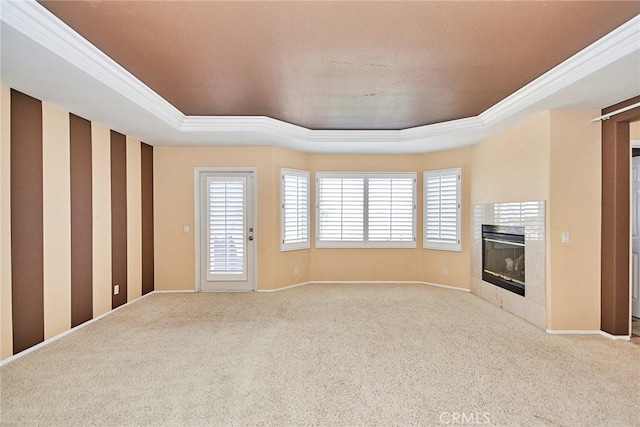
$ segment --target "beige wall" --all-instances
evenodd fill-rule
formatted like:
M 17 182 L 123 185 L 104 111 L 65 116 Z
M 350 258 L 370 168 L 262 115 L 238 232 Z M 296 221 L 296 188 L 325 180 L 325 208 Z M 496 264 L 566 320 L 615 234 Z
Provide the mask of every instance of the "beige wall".
M 473 204 L 534 200 L 547 201 L 547 326 L 552 329 L 597 329 L 599 325 L 599 261 L 600 175 L 599 126 L 590 123 L 591 111 L 549 111 L 537 115 L 473 147 L 443 152 L 417 155 L 349 155 L 305 154 L 272 147 L 156 147 L 155 157 L 156 269 L 156 289 L 194 289 L 194 236 L 182 232 L 183 225 L 194 226 L 193 171 L 195 166 L 256 166 L 258 170 L 258 285 L 260 289 L 271 289 L 308 281 L 421 281 L 470 288 L 470 217 Z M 315 231 L 312 226 L 312 243 L 309 250 L 281 252 L 279 248 L 280 214 L 280 167 L 288 167 L 309 170 L 313 173 L 324 171 L 410 171 L 418 173 L 417 249 L 316 249 L 314 243 Z M 458 252 L 422 250 L 422 170 L 462 167 L 462 250 Z M 558 243 L 561 231 L 571 232 L 571 244 Z M 312 223 L 314 227 L 315 183 L 312 178 Z M 588 269 L 583 267 L 584 260 L 590 260 Z M 441 274 L 444 267 L 448 268 L 448 276 Z
M 548 215 L 550 219 L 547 240 L 550 270 L 547 285 L 547 324 L 549 329 L 568 330 L 580 329 L 595 330 L 600 329 L 600 231 L 601 209 L 601 123 L 591 123 L 591 118 L 598 115 L 598 111 L 580 110 L 553 110 L 551 114 L 550 194 Z M 564 245 L 560 239 L 563 232 L 570 233 L 570 242 Z
M 472 181 L 471 204 L 496 203 L 513 201 L 546 200 L 546 296 L 547 329 L 555 330 L 598 330 L 600 320 L 600 239 L 601 189 L 600 125 L 591 123 L 591 119 L 598 111 L 566 110 L 555 110 L 542 113 L 490 139 L 472 147 Z M 570 244 L 561 244 L 561 232 L 570 232 Z
M 5 359 L 13 354 L 12 312 L 11 273 L 11 223 L 10 200 L 10 88 L 4 85 L 0 85 L 0 206 L 0 359 Z
M 470 285 L 471 227 L 471 192 L 472 184 L 471 180 L 472 170 L 472 147 L 427 154 L 423 155 L 423 171 L 462 167 L 461 178 L 461 227 L 461 252 L 434 250 L 422 250 L 422 280 L 427 282 L 441 284 L 469 289 Z M 418 230 L 420 243 L 422 240 L 422 226 L 421 221 Z M 422 183 L 419 179 L 419 192 L 422 193 Z M 447 268 L 448 275 L 443 275 L 443 268 Z
M 254 166 L 258 168 L 258 289 L 272 289 L 309 281 L 427 281 L 465 288 L 469 288 L 469 260 L 468 227 L 463 226 L 463 250 L 459 252 L 447 252 L 422 249 L 422 170 L 455 167 L 463 167 L 463 224 L 469 220 L 471 148 L 426 155 L 342 155 L 308 154 L 270 147 L 155 147 L 154 159 L 156 289 L 163 290 L 195 289 L 194 210 L 194 168 L 198 166 Z M 416 249 L 316 249 L 314 244 L 315 234 L 315 181 L 311 182 L 311 248 L 307 250 L 280 252 L 280 169 L 284 167 L 307 170 L 313 173 L 321 171 L 360 171 L 365 172 L 388 171 L 403 171 L 416 172 L 418 180 L 417 197 L 418 208 Z M 190 225 L 192 232 L 187 234 L 183 233 L 183 225 Z M 442 276 L 442 266 L 449 268 L 449 276 Z
M 638 122 L 634 122 L 630 123 L 630 139 L 637 140 L 640 142 L 640 121 L 636 121 Z
M 260 286 L 267 289 L 279 286 L 273 284 L 274 242 L 279 242 L 274 226 L 276 222 L 274 206 L 276 194 L 272 157 L 273 148 L 266 147 L 154 147 L 154 227 L 155 249 L 155 290 L 195 290 L 195 282 L 194 167 L 257 167 L 257 190 L 258 198 L 256 235 L 258 251 L 258 281 Z M 190 233 L 183 233 L 183 225 L 189 225 Z
M 273 147 L 154 147 L 154 156 L 155 290 L 195 290 L 195 280 L 194 167 L 257 167 L 258 199 L 256 236 L 258 265 L 256 270 L 259 289 L 271 289 L 303 282 L 310 281 L 309 250 L 280 252 L 280 168 L 309 169 L 309 155 Z M 185 224 L 191 228 L 189 233 L 182 232 Z M 297 266 L 298 274 L 293 273 Z
M 421 257 L 422 236 L 418 235 L 417 249 L 354 249 L 316 248 L 312 243 L 311 254 L 311 275 L 313 281 L 420 281 L 422 272 Z M 376 172 L 380 171 L 397 172 L 422 172 L 422 155 L 344 155 L 316 154 L 311 157 L 311 173 L 333 171 L 350 172 Z M 417 203 L 421 207 L 422 200 L 420 179 L 418 179 Z M 315 180 L 312 184 L 312 206 L 315 206 Z M 422 229 L 422 221 L 418 217 L 417 222 L 418 230 Z M 315 241 L 315 228 L 311 235 Z M 315 220 L 311 223 L 315 227 Z M 417 178 L 422 178 L 420 173 Z M 312 209 L 313 215 L 316 210 Z
M 45 340 L 68 330 L 71 326 L 71 205 L 70 182 L 70 153 L 69 116 L 68 112 L 52 104 L 42 103 L 43 156 L 43 205 L 44 305 L 44 324 Z
M 112 275 L 111 264 L 111 184 L 110 157 L 110 129 L 93 122 L 91 126 L 92 140 L 92 193 L 93 199 L 92 203 L 93 221 L 92 239 L 93 273 L 93 315 L 96 317 L 109 311 L 112 307 L 111 286 L 111 279 Z
M 543 112 L 509 129 L 498 135 L 472 147 L 471 204 L 498 203 L 514 201 L 547 200 L 549 187 L 549 162 L 550 148 L 549 144 L 550 130 L 550 112 Z
M 142 296 L 142 205 L 141 144 L 139 140 L 128 136 L 126 138 L 126 160 L 127 210 L 127 301 L 131 301 Z
M 273 253 L 273 263 L 271 288 L 276 288 L 293 284 L 311 281 L 310 258 L 310 250 L 301 250 L 280 252 L 280 231 L 281 205 L 280 201 L 281 193 L 281 168 L 288 168 L 306 170 L 310 170 L 310 155 L 278 148 L 273 148 L 272 153 L 273 164 L 272 166 L 271 177 L 273 181 L 274 196 L 271 208 L 274 221 L 271 225 L 276 237 L 270 244 L 270 249 Z M 298 274 L 294 273 L 297 266 Z

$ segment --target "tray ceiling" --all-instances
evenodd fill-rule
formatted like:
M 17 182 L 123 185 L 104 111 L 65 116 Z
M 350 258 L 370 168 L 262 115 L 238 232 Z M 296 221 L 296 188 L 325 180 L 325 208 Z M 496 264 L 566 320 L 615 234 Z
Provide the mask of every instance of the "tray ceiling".
M 44 1 L 40 3 L 187 116 L 265 116 L 311 129 L 340 129 L 397 130 L 476 116 L 640 13 L 640 1 L 432 2 L 271 2 Z

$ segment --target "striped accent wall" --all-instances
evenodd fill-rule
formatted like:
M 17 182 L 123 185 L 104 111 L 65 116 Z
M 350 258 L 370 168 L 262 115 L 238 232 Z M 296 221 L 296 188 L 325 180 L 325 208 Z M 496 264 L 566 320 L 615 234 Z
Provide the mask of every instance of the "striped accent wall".
M 153 290 L 154 251 L 153 246 L 153 147 L 74 115 L 55 105 L 42 102 L 5 86 L 0 86 L 0 233 L 0 359 L 5 359 L 135 299 Z M 120 288 L 117 296 L 114 291 L 116 284 Z
M 70 113 L 70 180 L 71 202 L 71 326 L 75 327 L 93 318 L 92 287 L 93 276 L 92 265 L 92 234 L 84 231 L 92 229 L 92 156 L 91 123 Z
M 141 148 L 141 179 L 142 197 L 141 216 L 142 248 L 142 287 L 141 292 L 144 295 L 154 290 L 154 228 L 153 167 L 153 147 L 142 143 Z
M 40 101 L 17 92 L 11 91 L 11 152 L 10 156 L 11 186 L 11 279 L 13 338 L 14 352 L 19 352 L 44 340 L 44 271 L 43 228 L 44 224 L 43 199 L 43 145 L 42 106 Z
M 127 192 L 126 137 L 112 130 L 110 134 L 111 200 L 111 244 L 112 296 L 112 308 L 117 308 L 127 302 Z

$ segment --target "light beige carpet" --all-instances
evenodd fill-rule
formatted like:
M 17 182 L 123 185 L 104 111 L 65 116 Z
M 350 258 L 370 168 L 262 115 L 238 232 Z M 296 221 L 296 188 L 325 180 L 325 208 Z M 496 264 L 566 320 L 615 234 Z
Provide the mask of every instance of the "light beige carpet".
M 1 369 L 1 422 L 7 425 L 285 425 L 454 425 L 461 421 L 513 426 L 627 426 L 640 424 L 640 346 L 595 336 L 551 336 L 467 293 L 423 286 L 346 285 L 314 285 L 276 293 L 226 294 L 154 294 Z

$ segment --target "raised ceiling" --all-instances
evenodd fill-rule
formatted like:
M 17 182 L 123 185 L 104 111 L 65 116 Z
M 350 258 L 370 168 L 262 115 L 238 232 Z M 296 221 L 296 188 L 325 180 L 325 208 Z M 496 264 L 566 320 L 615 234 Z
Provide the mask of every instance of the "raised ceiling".
M 398 130 L 351 130 L 347 125 L 334 130 L 316 129 L 292 124 L 268 116 L 250 115 L 255 111 L 247 109 L 240 115 L 187 115 L 168 100 L 168 95 L 150 87 L 153 83 L 139 72 L 134 75 L 35 0 L 0 1 L 0 75 L 2 84 L 49 103 L 55 104 L 79 116 L 156 146 L 233 145 L 253 146 L 268 145 L 315 153 L 424 153 L 468 146 L 484 140 L 537 113 L 552 109 L 589 109 L 596 116 L 602 108 L 640 95 L 640 13 L 521 87 L 502 98 L 479 113 L 457 119 Z M 300 109 L 314 108 L 312 118 L 337 117 L 341 120 L 364 118 L 372 121 L 388 107 L 379 96 L 373 109 L 353 107 L 349 116 L 341 103 L 345 102 L 333 88 L 320 88 L 316 92 L 326 95 L 324 111 L 312 100 L 293 99 L 288 103 L 283 102 L 294 79 L 280 78 L 282 94 L 274 92 L 272 103 L 277 106 L 293 105 Z M 416 102 L 412 109 L 402 109 L 410 114 L 413 109 L 430 108 L 436 113 L 447 108 L 447 97 L 465 100 L 487 85 L 505 81 L 502 64 L 484 64 L 491 69 L 486 80 L 463 94 L 450 94 L 443 85 L 444 78 L 455 71 L 442 67 L 439 96 L 420 104 L 410 98 L 420 87 L 407 91 L 403 102 Z M 133 26 L 126 26 L 124 18 L 114 16 L 108 30 L 131 46 L 140 45 L 137 36 L 162 38 L 149 29 L 143 18 L 129 19 Z M 593 3 L 589 1 L 576 16 L 581 24 L 571 31 L 596 28 L 595 24 L 584 18 Z M 182 66 L 174 84 L 193 85 L 195 81 Z M 164 41 L 151 44 L 159 62 L 173 64 L 177 61 L 164 61 Z M 527 42 L 516 47 L 512 42 L 510 53 L 532 55 L 533 49 Z M 568 30 L 552 43 L 563 46 L 574 38 Z M 259 93 L 260 75 L 251 80 L 245 75 L 243 81 L 253 86 L 252 92 Z M 228 40 L 240 56 L 248 41 Z M 455 56 L 458 50 L 443 45 L 431 47 Z M 244 28 L 244 38 L 252 39 L 255 28 Z M 545 62 L 547 51 L 535 54 L 538 61 Z M 468 55 L 479 47 L 459 46 Z M 355 88 L 363 78 L 354 75 L 350 78 Z M 122 2 L 135 10 L 141 5 L 135 2 Z M 345 77 L 336 72 L 331 81 L 339 82 Z M 458 29 L 450 27 L 450 37 L 455 40 Z M 640 1 L 621 4 L 625 9 L 630 3 L 640 9 Z M 383 64 L 372 57 L 364 64 Z M 367 103 L 377 96 L 356 98 Z M 231 60 L 218 66 L 231 67 L 236 63 Z M 426 118 L 419 123 L 431 123 L 434 118 Z M 402 2 L 392 2 L 400 8 L 407 6 Z M 340 42 L 336 42 L 335 51 L 343 49 Z M 91 7 L 102 7 L 103 3 L 93 2 Z M 279 67 L 284 74 L 294 69 Z M 606 2 L 615 10 L 618 3 Z M 476 8 L 475 2 L 461 3 Z M 289 31 L 284 23 L 279 31 Z M 334 111 L 342 111 L 345 116 L 338 116 Z M 85 8 L 85 3 L 73 3 Z M 497 33 L 490 25 L 486 29 Z M 387 80 L 394 76 L 388 71 Z M 139 55 L 150 55 L 146 50 Z M 297 7 L 298 3 L 286 3 Z
M 75 1 L 44 1 L 40 3 L 187 116 L 265 116 L 312 129 L 402 129 L 476 116 L 630 19 L 640 12 L 640 1 L 387 2 L 237 2 Z

